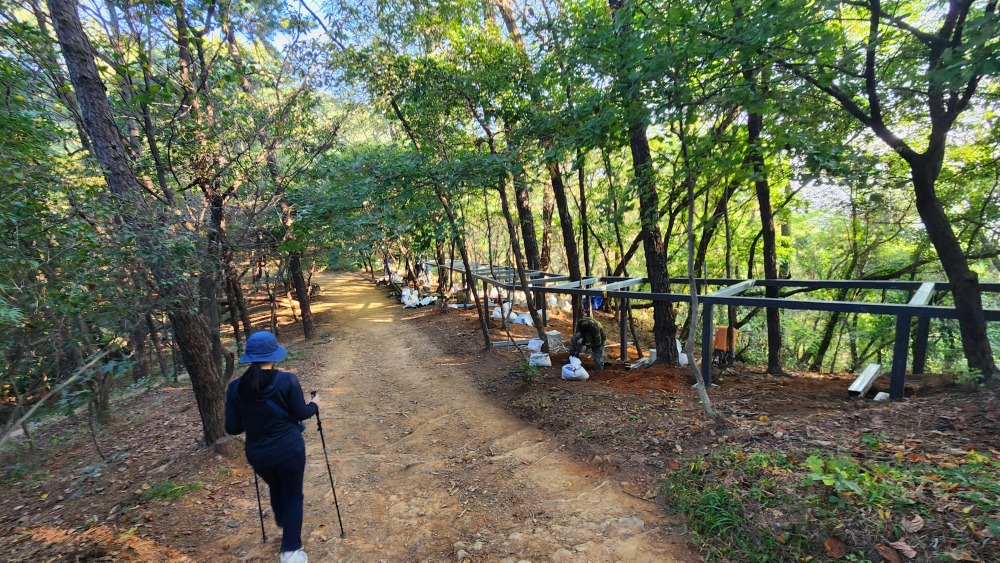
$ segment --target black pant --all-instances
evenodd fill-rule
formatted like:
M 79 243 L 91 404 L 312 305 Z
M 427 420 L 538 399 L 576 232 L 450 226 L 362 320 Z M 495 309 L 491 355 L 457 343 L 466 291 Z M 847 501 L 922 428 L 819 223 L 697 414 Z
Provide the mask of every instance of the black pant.
M 302 548 L 301 533 L 303 518 L 303 486 L 305 463 L 305 450 L 274 465 L 255 467 L 255 471 L 269 486 L 271 505 L 277 526 L 283 529 L 281 551 L 294 551 Z

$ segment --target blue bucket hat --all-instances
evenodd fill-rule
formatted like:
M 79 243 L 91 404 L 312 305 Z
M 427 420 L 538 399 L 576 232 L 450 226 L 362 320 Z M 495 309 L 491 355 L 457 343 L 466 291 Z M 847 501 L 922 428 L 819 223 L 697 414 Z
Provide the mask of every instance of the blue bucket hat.
M 286 349 L 278 344 L 275 336 L 270 331 L 260 331 L 253 334 L 247 339 L 246 346 L 246 351 L 240 359 L 240 363 L 257 363 L 276 362 L 281 360 L 285 357 L 287 353 Z

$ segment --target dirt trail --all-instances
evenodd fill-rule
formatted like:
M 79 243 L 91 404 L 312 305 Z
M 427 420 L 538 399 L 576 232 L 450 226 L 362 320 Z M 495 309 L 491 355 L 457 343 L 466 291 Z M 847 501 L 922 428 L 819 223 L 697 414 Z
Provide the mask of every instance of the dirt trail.
M 558 441 L 510 416 L 481 394 L 467 377 L 476 371 L 476 359 L 446 355 L 415 321 L 423 310 L 404 309 L 358 275 L 333 273 L 322 278 L 323 294 L 317 307 L 329 307 L 334 324 L 327 343 L 315 347 L 308 358 L 320 364 L 316 375 L 301 375 L 303 386 L 321 391 L 324 428 L 347 538 L 340 537 L 318 433 L 311 422 L 307 438 L 306 510 L 303 537 L 311 561 L 437 560 L 510 561 L 690 561 L 697 558 L 670 532 L 657 505 L 625 494 L 613 477 L 569 458 Z M 256 555 L 270 560 L 274 541 L 254 549 Z

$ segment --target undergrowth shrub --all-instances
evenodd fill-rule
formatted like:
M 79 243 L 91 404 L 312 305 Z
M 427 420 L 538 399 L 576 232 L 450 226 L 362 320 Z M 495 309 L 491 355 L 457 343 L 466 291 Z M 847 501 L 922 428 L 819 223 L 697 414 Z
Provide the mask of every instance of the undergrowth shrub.
M 666 476 L 660 487 L 666 508 L 681 514 L 702 545 L 707 561 L 794 561 L 883 559 L 879 552 L 895 541 L 898 549 L 913 549 L 917 560 L 1000 560 L 1000 545 L 992 539 L 1000 537 L 1000 458 L 971 451 L 961 455 L 905 454 L 882 443 L 888 436 L 865 436 L 857 451 L 866 453 L 860 458 L 845 453 L 811 452 L 792 454 L 722 448 L 695 459 Z

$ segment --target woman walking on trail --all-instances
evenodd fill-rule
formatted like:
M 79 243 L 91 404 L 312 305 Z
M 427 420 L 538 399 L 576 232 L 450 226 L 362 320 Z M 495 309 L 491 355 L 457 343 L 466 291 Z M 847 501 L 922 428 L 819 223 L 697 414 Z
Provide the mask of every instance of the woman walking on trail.
M 305 443 L 301 435 L 304 425 L 300 422 L 318 414 L 317 398 L 306 404 L 301 386 L 294 374 L 274 369 L 274 363 L 283 359 L 287 353 L 271 332 L 261 331 L 249 336 L 246 345 L 246 351 L 239 362 L 252 364 L 244 374 L 230 383 L 226 393 L 225 426 L 227 433 L 234 435 L 247 432 L 245 451 L 247 461 L 269 487 L 271 505 L 277 526 L 283 529 L 280 558 L 280 563 L 306 563 L 308 558 L 302 549 L 301 532 L 303 517 L 303 483 L 305 464 Z

